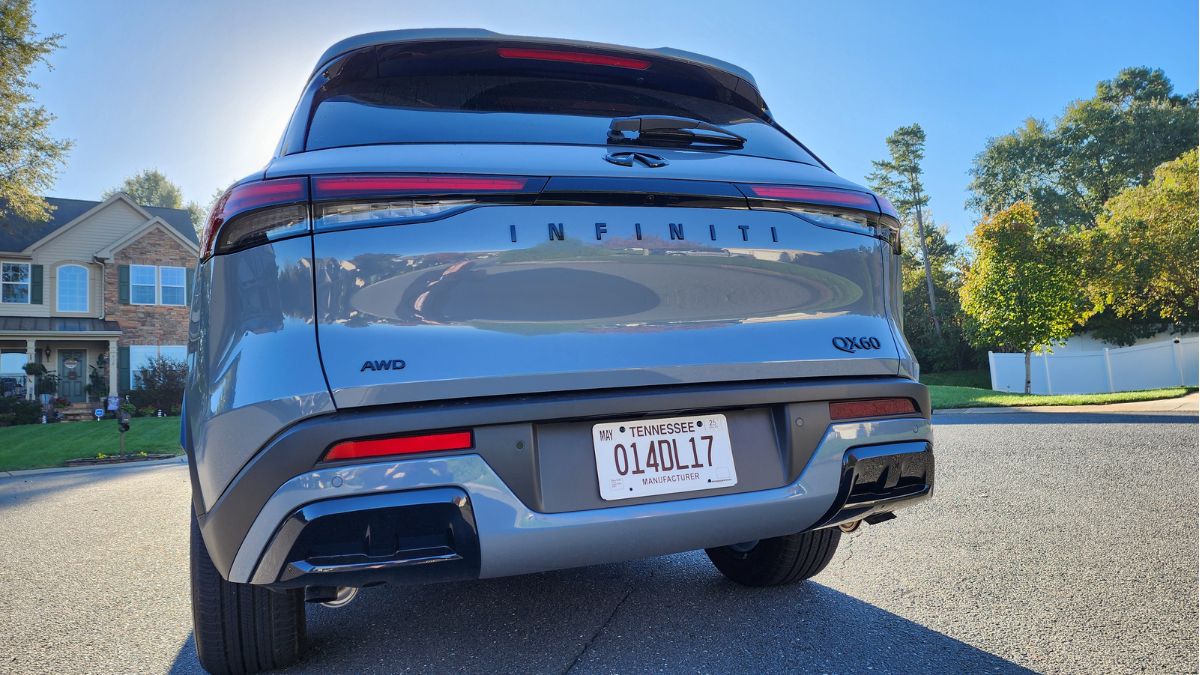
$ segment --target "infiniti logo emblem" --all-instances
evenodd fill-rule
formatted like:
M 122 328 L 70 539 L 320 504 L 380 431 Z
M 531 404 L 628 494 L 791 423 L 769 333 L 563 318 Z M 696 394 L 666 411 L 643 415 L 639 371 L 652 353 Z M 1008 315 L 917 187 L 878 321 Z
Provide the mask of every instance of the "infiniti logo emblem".
M 622 152 L 610 153 L 605 156 L 606 161 L 622 166 L 627 166 L 631 167 L 636 163 L 649 168 L 658 168 L 667 165 L 668 161 L 659 156 L 647 153 L 626 151 L 628 152 Z

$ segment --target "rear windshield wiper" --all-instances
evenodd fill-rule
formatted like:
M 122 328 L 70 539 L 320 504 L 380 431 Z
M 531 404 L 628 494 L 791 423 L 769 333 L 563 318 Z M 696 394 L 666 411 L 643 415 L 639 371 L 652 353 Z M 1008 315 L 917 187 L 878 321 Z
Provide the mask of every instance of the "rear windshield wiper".
M 616 118 L 610 123 L 608 134 L 608 144 L 633 144 L 687 147 L 700 145 L 728 148 L 743 148 L 746 139 L 720 127 L 703 121 L 684 117 L 653 115 Z

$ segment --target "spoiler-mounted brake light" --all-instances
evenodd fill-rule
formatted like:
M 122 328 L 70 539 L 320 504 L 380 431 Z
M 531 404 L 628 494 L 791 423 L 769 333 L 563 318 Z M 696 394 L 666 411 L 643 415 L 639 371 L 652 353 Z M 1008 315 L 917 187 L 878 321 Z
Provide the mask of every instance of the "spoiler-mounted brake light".
M 565 51 L 544 49 L 522 48 L 500 48 L 496 51 L 500 57 L 508 59 L 519 59 L 595 65 L 621 68 L 633 70 L 647 70 L 652 64 L 648 60 L 591 52 Z

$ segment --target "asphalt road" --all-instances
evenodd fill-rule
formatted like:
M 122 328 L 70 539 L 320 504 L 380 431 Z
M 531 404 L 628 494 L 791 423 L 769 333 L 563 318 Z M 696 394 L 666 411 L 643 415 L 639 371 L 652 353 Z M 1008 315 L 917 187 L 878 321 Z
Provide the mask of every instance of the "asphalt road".
M 937 416 L 938 487 L 933 501 L 901 513 L 900 518 L 845 537 L 831 567 L 811 582 L 780 589 L 743 589 L 723 580 L 700 553 L 504 579 L 433 587 L 367 589 L 349 608 L 309 610 L 310 655 L 295 672 L 355 673 L 413 671 L 557 673 L 660 672 L 921 672 L 925 671 L 1194 672 L 1197 667 L 1197 427 L 1195 414 L 992 414 Z M 0 672 L 198 672 L 190 629 L 186 550 L 188 487 L 185 467 L 176 465 L 56 474 L 0 480 Z

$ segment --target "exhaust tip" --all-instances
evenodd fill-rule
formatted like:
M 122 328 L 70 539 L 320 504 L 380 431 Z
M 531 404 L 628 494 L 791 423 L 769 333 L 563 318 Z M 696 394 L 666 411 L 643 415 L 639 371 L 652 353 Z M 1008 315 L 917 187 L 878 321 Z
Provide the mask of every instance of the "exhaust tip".
M 355 599 L 359 591 L 357 587 L 311 586 L 306 586 L 305 591 L 305 603 L 317 603 L 323 606 L 333 608 L 344 607 Z

